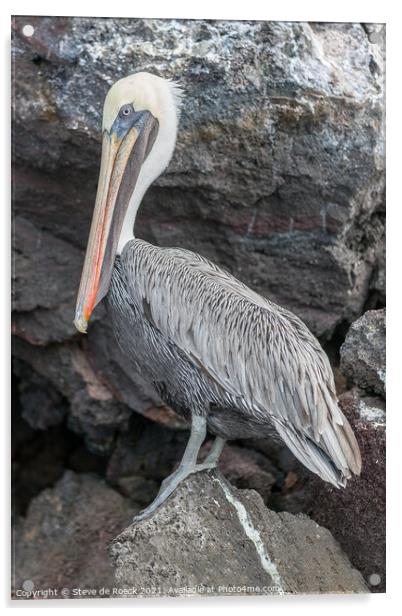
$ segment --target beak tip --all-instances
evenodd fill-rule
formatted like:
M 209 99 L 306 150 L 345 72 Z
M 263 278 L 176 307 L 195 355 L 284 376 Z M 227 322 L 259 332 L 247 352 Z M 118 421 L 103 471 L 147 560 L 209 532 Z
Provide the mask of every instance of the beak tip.
M 87 333 L 87 331 L 88 321 L 81 316 L 76 316 L 73 322 L 77 330 L 81 333 Z

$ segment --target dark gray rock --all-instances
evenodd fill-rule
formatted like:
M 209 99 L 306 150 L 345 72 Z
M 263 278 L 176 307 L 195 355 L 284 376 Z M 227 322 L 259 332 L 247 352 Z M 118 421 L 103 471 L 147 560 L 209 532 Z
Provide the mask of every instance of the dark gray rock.
M 357 385 L 362 389 L 385 397 L 386 359 L 386 334 L 385 309 L 373 311 L 367 311 L 363 316 L 353 323 L 348 332 L 344 343 L 341 348 L 341 369 L 351 382 Z
M 37 496 L 43 489 L 53 485 L 64 473 L 66 464 L 71 448 L 71 443 L 65 431 L 63 419 L 67 408 L 61 397 L 47 381 L 32 375 L 32 370 L 20 362 L 14 361 L 14 367 L 19 379 L 13 378 L 13 411 L 11 419 L 11 462 L 12 516 L 23 515 L 33 497 Z
M 107 471 L 107 478 L 110 483 L 115 486 L 123 493 L 145 506 L 151 502 L 156 495 L 162 480 L 173 471 L 174 467 L 179 463 L 188 439 L 188 433 L 182 431 L 170 430 L 160 425 L 138 418 L 133 422 L 128 433 L 119 436 L 108 464 Z
M 130 526 L 111 543 L 110 554 L 114 565 L 118 584 L 123 587 L 134 588 L 139 596 L 170 595 L 241 595 L 252 594 L 368 592 L 359 572 L 352 568 L 346 557 L 329 532 L 305 516 L 296 516 L 286 513 L 274 513 L 265 507 L 261 498 L 255 491 L 240 491 L 232 487 L 216 472 L 203 472 L 189 477 L 152 517 Z
M 28 18 L 15 18 L 14 59 L 16 72 L 15 109 L 16 206 L 26 218 L 77 246 L 85 246 L 98 173 L 101 114 L 104 94 L 115 79 L 136 70 L 147 70 L 180 80 L 186 91 L 177 151 L 169 169 L 147 196 L 138 223 L 138 235 L 160 243 L 192 247 L 226 266 L 255 288 L 298 312 L 319 335 L 329 334 L 341 319 L 354 319 L 363 306 L 383 229 L 381 214 L 384 176 L 383 141 L 383 99 L 384 49 L 382 37 L 372 42 L 361 24 L 328 24 L 67 18 L 29 18 L 36 28 L 34 37 L 26 39 L 20 33 Z
M 52 385 L 49 380 L 32 371 L 27 365 L 14 359 L 13 366 L 13 374 L 18 377 L 18 393 L 22 416 L 29 426 L 35 430 L 45 430 L 50 427 L 60 424 L 63 420 L 68 409 L 66 402 L 60 394 Z
M 49 380 L 53 387 L 62 394 L 70 403 L 67 408 L 68 422 L 70 427 L 76 432 L 84 435 L 87 445 L 92 451 L 103 454 L 110 452 L 114 444 L 116 431 L 127 429 L 130 411 L 128 406 L 116 400 L 108 386 L 99 377 L 95 372 L 87 355 L 75 342 L 43 346 L 33 345 L 16 336 L 13 345 L 14 355 L 32 367 L 37 374 Z M 39 415 L 35 421 L 40 421 Z
M 308 500 L 308 492 L 306 495 L 306 488 L 311 478 L 311 473 L 282 442 L 274 438 L 267 437 L 263 439 L 254 439 L 243 441 L 244 445 L 251 448 L 259 454 L 258 466 L 263 469 L 267 467 L 267 461 L 271 466 L 271 473 L 275 478 L 275 482 L 268 495 L 265 488 L 262 492 L 259 485 L 253 486 L 262 497 L 269 508 L 278 511 L 287 511 L 296 514 L 306 511 L 306 504 Z M 251 485 L 243 485 L 243 487 L 253 487 Z
M 107 480 L 123 493 L 144 505 L 148 505 L 156 495 L 161 481 L 177 467 L 181 459 L 189 437 L 189 432 L 172 430 L 139 418 L 133 418 L 129 432 L 119 436 L 107 466 Z M 227 443 L 220 458 L 219 467 L 226 478 L 237 487 L 255 489 L 267 503 L 276 480 L 277 471 L 267 457 L 258 452 L 246 447 L 240 447 Z M 209 440 L 200 451 L 200 462 L 206 456 L 213 440 Z
M 372 293 L 374 301 L 374 306 L 369 306 L 374 308 L 380 305 L 386 305 L 386 253 L 385 238 L 384 238 L 381 249 L 379 253 L 377 263 L 373 273 L 373 275 L 370 286 Z M 370 305 L 370 297 L 368 302 Z
M 356 389 L 345 393 L 339 399 L 343 411 L 348 418 L 356 435 L 362 455 L 362 472 L 360 477 L 354 477 L 343 490 L 337 490 L 312 475 L 305 488 L 307 502 L 304 509 L 315 521 L 328 528 L 347 554 L 351 562 L 363 575 L 372 592 L 385 592 L 386 572 L 386 455 L 386 440 L 385 407 L 384 401 L 378 397 L 370 397 Z
M 70 243 L 60 239 L 34 225 L 30 221 L 17 216 L 14 221 L 13 230 L 13 272 L 12 298 L 14 314 L 13 325 L 14 333 L 35 345 L 44 345 L 54 342 L 61 342 L 74 336 L 76 332 L 72 322 L 76 295 L 76 286 L 79 284 L 83 253 Z
M 14 598 L 34 598 L 33 596 L 21 595 L 21 591 L 54 589 L 58 592 L 56 598 L 78 598 L 84 596 L 74 595 L 73 589 L 80 589 L 87 592 L 87 596 L 103 596 L 99 592 L 102 587 L 114 588 L 116 584 L 107 556 L 107 545 L 122 526 L 128 523 L 133 514 L 138 508 L 108 486 L 99 478 L 94 475 L 77 475 L 68 470 L 53 489 L 46 489 L 31 502 L 26 518 L 19 518 L 14 533 L 12 594 Z M 62 588 L 67 589 L 67 594 L 61 595 Z M 42 598 L 55 598 L 50 595 Z M 94 588 L 96 595 L 90 593 Z
M 240 489 L 244 488 L 256 490 L 267 504 L 271 495 L 271 491 L 276 481 L 277 470 L 272 463 L 269 458 L 249 447 L 240 447 L 227 442 L 219 459 L 219 468 L 225 477 L 231 484 Z M 212 441 L 209 441 L 201 450 L 201 458 L 209 451 Z

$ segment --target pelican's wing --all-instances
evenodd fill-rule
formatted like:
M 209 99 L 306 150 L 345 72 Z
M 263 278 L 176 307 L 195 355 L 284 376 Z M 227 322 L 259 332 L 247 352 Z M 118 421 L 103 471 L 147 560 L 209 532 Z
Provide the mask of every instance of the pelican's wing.
M 128 283 L 134 293 L 143 298 L 153 324 L 228 392 L 242 400 L 242 406 L 249 411 L 251 416 L 270 419 L 282 439 L 306 467 L 335 485 L 344 485 L 351 472 L 359 473 L 361 466 L 359 449 L 350 425 L 338 407 L 332 371 L 327 357 L 317 341 L 300 319 L 288 311 L 261 297 L 228 273 L 196 254 L 186 250 L 158 248 L 140 240 L 133 240 L 130 259 L 125 259 L 128 270 Z

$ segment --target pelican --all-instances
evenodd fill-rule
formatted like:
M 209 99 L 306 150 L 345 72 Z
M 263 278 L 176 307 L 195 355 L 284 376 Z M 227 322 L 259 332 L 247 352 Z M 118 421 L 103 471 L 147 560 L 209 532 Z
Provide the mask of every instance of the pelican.
M 84 334 L 95 306 L 104 298 L 117 342 L 129 366 L 152 384 L 162 400 L 191 421 L 190 437 L 178 468 L 164 480 L 154 501 L 134 519 L 142 519 L 154 512 L 189 474 L 215 467 L 226 440 L 273 436 L 281 439 L 308 469 L 336 487 L 344 487 L 351 476 L 361 472 L 361 459 L 358 445 L 350 425 L 338 406 L 332 370 L 327 357 L 317 340 L 297 316 L 253 291 L 229 273 L 205 258 L 189 250 L 154 246 L 134 236 L 134 223 L 139 206 L 148 187 L 167 167 L 175 147 L 182 96 L 179 86 L 173 82 L 145 72 L 140 72 L 117 81 L 106 95 L 103 113 L 101 166 L 94 211 L 78 294 L 74 324 Z M 198 453 L 208 431 L 216 437 L 204 462 L 198 462 Z

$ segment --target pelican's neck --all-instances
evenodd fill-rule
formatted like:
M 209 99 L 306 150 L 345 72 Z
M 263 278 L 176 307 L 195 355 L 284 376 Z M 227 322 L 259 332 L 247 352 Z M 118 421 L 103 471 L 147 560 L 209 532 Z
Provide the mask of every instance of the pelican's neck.
M 175 106 L 171 105 L 164 117 L 159 123 L 158 133 L 153 146 L 142 166 L 140 173 L 125 216 L 118 244 L 117 254 L 120 255 L 126 243 L 134 238 L 134 226 L 137 213 L 143 197 L 150 186 L 160 175 L 166 168 L 172 156 L 175 147 L 178 122 L 177 112 Z
M 145 193 L 155 178 L 152 179 L 146 182 L 143 176 L 143 168 L 139 175 L 134 191 L 130 200 L 124 220 L 118 244 L 117 254 L 120 255 L 126 243 L 134 238 L 134 227 L 137 213 L 142 200 Z

